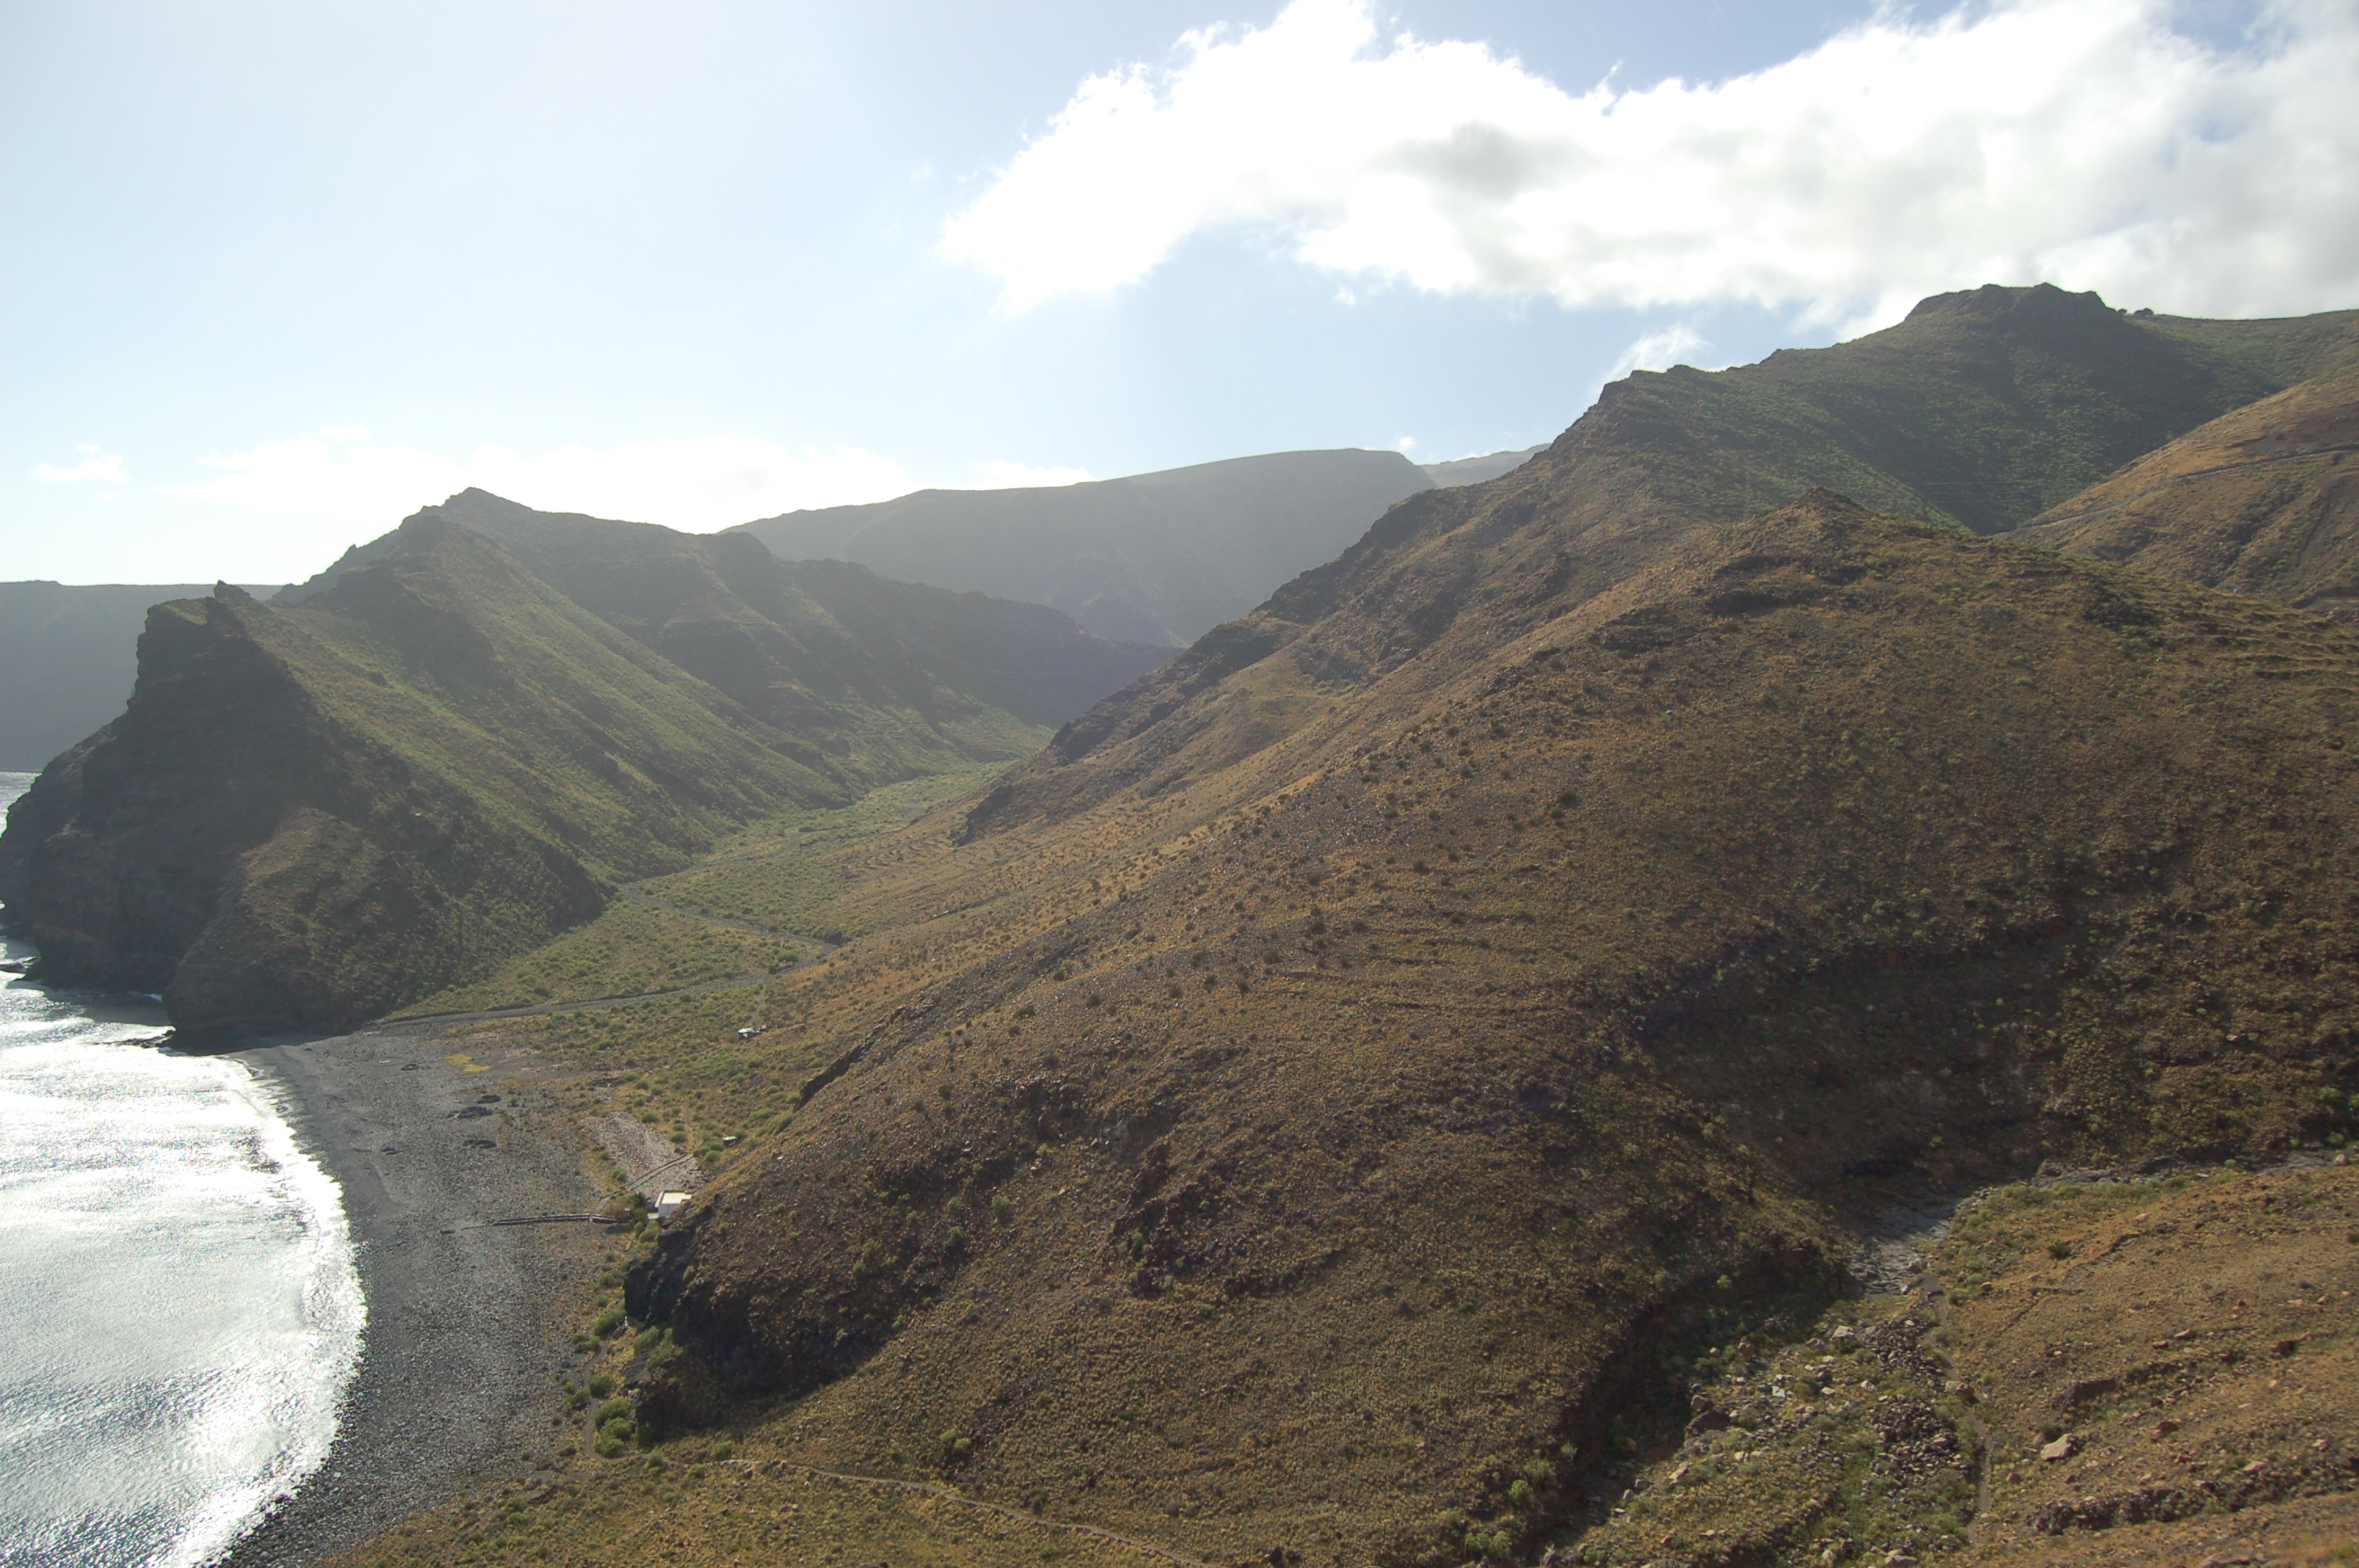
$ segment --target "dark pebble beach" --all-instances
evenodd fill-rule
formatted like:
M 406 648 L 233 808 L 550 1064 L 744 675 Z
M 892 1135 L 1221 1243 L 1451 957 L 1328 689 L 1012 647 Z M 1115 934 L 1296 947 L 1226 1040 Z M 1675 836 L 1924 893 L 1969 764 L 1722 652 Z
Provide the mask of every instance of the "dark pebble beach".
M 582 1129 L 557 1093 L 542 1084 L 538 1058 L 482 1041 L 447 1042 L 434 1026 L 393 1024 L 334 1037 L 274 1041 L 236 1053 L 285 1090 L 288 1120 L 342 1187 L 367 1306 L 362 1353 L 326 1463 L 222 1560 L 230 1568 L 295 1568 L 342 1552 L 388 1529 L 417 1509 L 552 1463 L 561 1397 L 557 1379 L 580 1366 L 571 1347 L 578 1303 L 605 1260 L 607 1227 L 580 1222 L 495 1226 L 495 1220 L 591 1212 L 599 1199 Z M 445 1058 L 451 1050 L 473 1051 L 483 1069 L 471 1071 Z

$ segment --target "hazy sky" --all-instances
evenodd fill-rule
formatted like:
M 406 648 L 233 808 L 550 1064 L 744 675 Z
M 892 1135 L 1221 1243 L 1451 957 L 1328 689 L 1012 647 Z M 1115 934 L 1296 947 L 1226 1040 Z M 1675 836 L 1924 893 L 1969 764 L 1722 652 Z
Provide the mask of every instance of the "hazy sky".
M 0 4 L 0 577 L 124 581 L 291 579 L 468 482 L 529 503 L 702 527 L 916 488 L 1108 476 L 1262 450 L 1397 444 L 1424 461 L 1549 439 L 1630 364 L 1728 363 L 1887 323 L 1928 291 L 2043 278 L 2188 314 L 2283 314 L 2359 305 L 2359 0 L 2241 5 L 2141 0 L 2003 0 L 1971 5 L 1320 0 L 1060 5 L 527 4 Z

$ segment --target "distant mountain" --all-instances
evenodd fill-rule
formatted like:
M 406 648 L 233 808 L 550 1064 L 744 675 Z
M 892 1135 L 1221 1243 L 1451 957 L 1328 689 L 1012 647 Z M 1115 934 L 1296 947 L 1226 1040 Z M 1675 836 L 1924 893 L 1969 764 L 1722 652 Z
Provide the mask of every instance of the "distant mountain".
M 599 912 L 615 881 L 679 866 L 725 831 L 780 806 L 845 801 L 875 783 L 1032 750 L 1046 723 L 1152 667 L 1163 651 L 1104 643 L 1049 610 L 885 581 L 858 566 L 781 564 L 749 538 L 703 539 L 646 525 L 547 516 L 473 491 L 430 509 L 268 606 L 234 589 L 154 607 L 139 641 L 139 679 L 125 713 L 48 766 L 0 833 L 0 892 L 11 923 L 41 946 L 41 974 L 56 982 L 161 992 L 177 1024 L 197 1032 L 337 1026 L 451 984 Z
M 799 512 L 741 525 L 784 559 L 833 558 L 862 562 L 886 577 L 1054 606 L 1102 637 L 1180 646 L 1253 607 L 1278 584 L 1348 547 L 1394 503 L 1439 482 L 1398 452 L 1346 449 L 1269 454 L 1071 486 L 991 491 L 924 491 L 880 503 Z
M 48 581 L 0 582 L 0 771 L 33 772 L 122 711 L 136 677 L 136 642 L 149 605 L 205 593 L 212 585 L 125 585 L 68 586 Z
M 2237 591 L 2259 594 L 2346 619 L 2359 619 L 2359 374 L 2345 373 L 2302 384 L 2201 427 L 2027 523 L 2017 535 L 2024 540 Z
M 1509 472 L 1547 449 L 1544 444 L 1526 449 L 1497 451 L 1490 454 L 1421 465 L 1422 470 L 1437 487 L 1451 487 L 1484 482 Z

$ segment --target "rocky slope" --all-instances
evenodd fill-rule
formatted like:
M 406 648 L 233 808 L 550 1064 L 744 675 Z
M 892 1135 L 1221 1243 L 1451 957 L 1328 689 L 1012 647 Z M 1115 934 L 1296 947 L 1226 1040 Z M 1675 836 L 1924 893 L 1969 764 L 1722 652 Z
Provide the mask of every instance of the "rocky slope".
M 2277 606 L 1885 517 L 1817 493 L 1760 520 L 1694 529 L 1627 580 L 1455 661 L 1408 661 L 1358 693 L 1267 678 L 1223 700 L 1296 706 L 1294 720 L 1251 747 L 1226 716 L 1201 730 L 1234 753 L 1150 796 L 1125 791 L 949 845 L 888 896 L 912 913 L 837 983 L 815 982 L 807 1027 L 846 1031 L 787 1130 L 723 1176 L 630 1281 L 630 1304 L 687 1347 L 645 1390 L 649 1421 L 693 1427 L 768 1393 L 799 1394 L 784 1452 L 819 1465 L 927 1475 L 1227 1562 L 1278 1549 L 1321 1559 L 1452 1562 L 1538 1540 L 1615 1457 L 1684 1422 L 1684 1370 L 1668 1357 L 1711 1312 L 1809 1313 L 1838 1289 L 1848 1225 L 1889 1203 L 2024 1172 L 2045 1157 L 2284 1148 L 2341 1125 L 2319 1099 L 2359 1073 L 2348 1001 L 2359 869 L 2343 814 L 2359 645 L 2349 632 Z
M 716 546 L 658 529 L 543 516 L 473 493 L 420 514 L 276 606 L 233 590 L 156 607 L 140 641 L 140 679 L 125 715 L 53 763 L 16 809 L 0 841 L 0 896 L 57 982 L 161 992 L 180 1026 L 199 1033 L 342 1024 L 478 973 L 599 911 L 613 882 L 680 865 L 721 833 L 781 806 L 830 801 L 914 772 L 1021 753 L 1039 722 L 1119 685 L 1160 655 L 1090 638 L 1049 611 L 882 582 L 854 567 L 793 571 L 745 540 Z M 469 519 L 502 535 L 548 575 L 537 575 Z

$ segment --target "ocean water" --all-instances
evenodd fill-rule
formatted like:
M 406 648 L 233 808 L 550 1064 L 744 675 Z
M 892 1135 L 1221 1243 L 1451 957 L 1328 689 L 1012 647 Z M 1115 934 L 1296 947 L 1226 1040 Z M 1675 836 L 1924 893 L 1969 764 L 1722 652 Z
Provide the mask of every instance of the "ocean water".
M 47 992 L 0 973 L 0 1564 L 199 1565 L 215 1559 L 325 1458 L 359 1351 L 365 1310 L 340 1194 L 333 1181 L 297 1143 L 273 1087 L 236 1060 L 157 1049 L 166 1021 L 152 1000 Z M 27 775 L 0 773 L 0 808 L 29 784 Z M 9 941 L 6 958 L 30 957 L 32 948 Z

